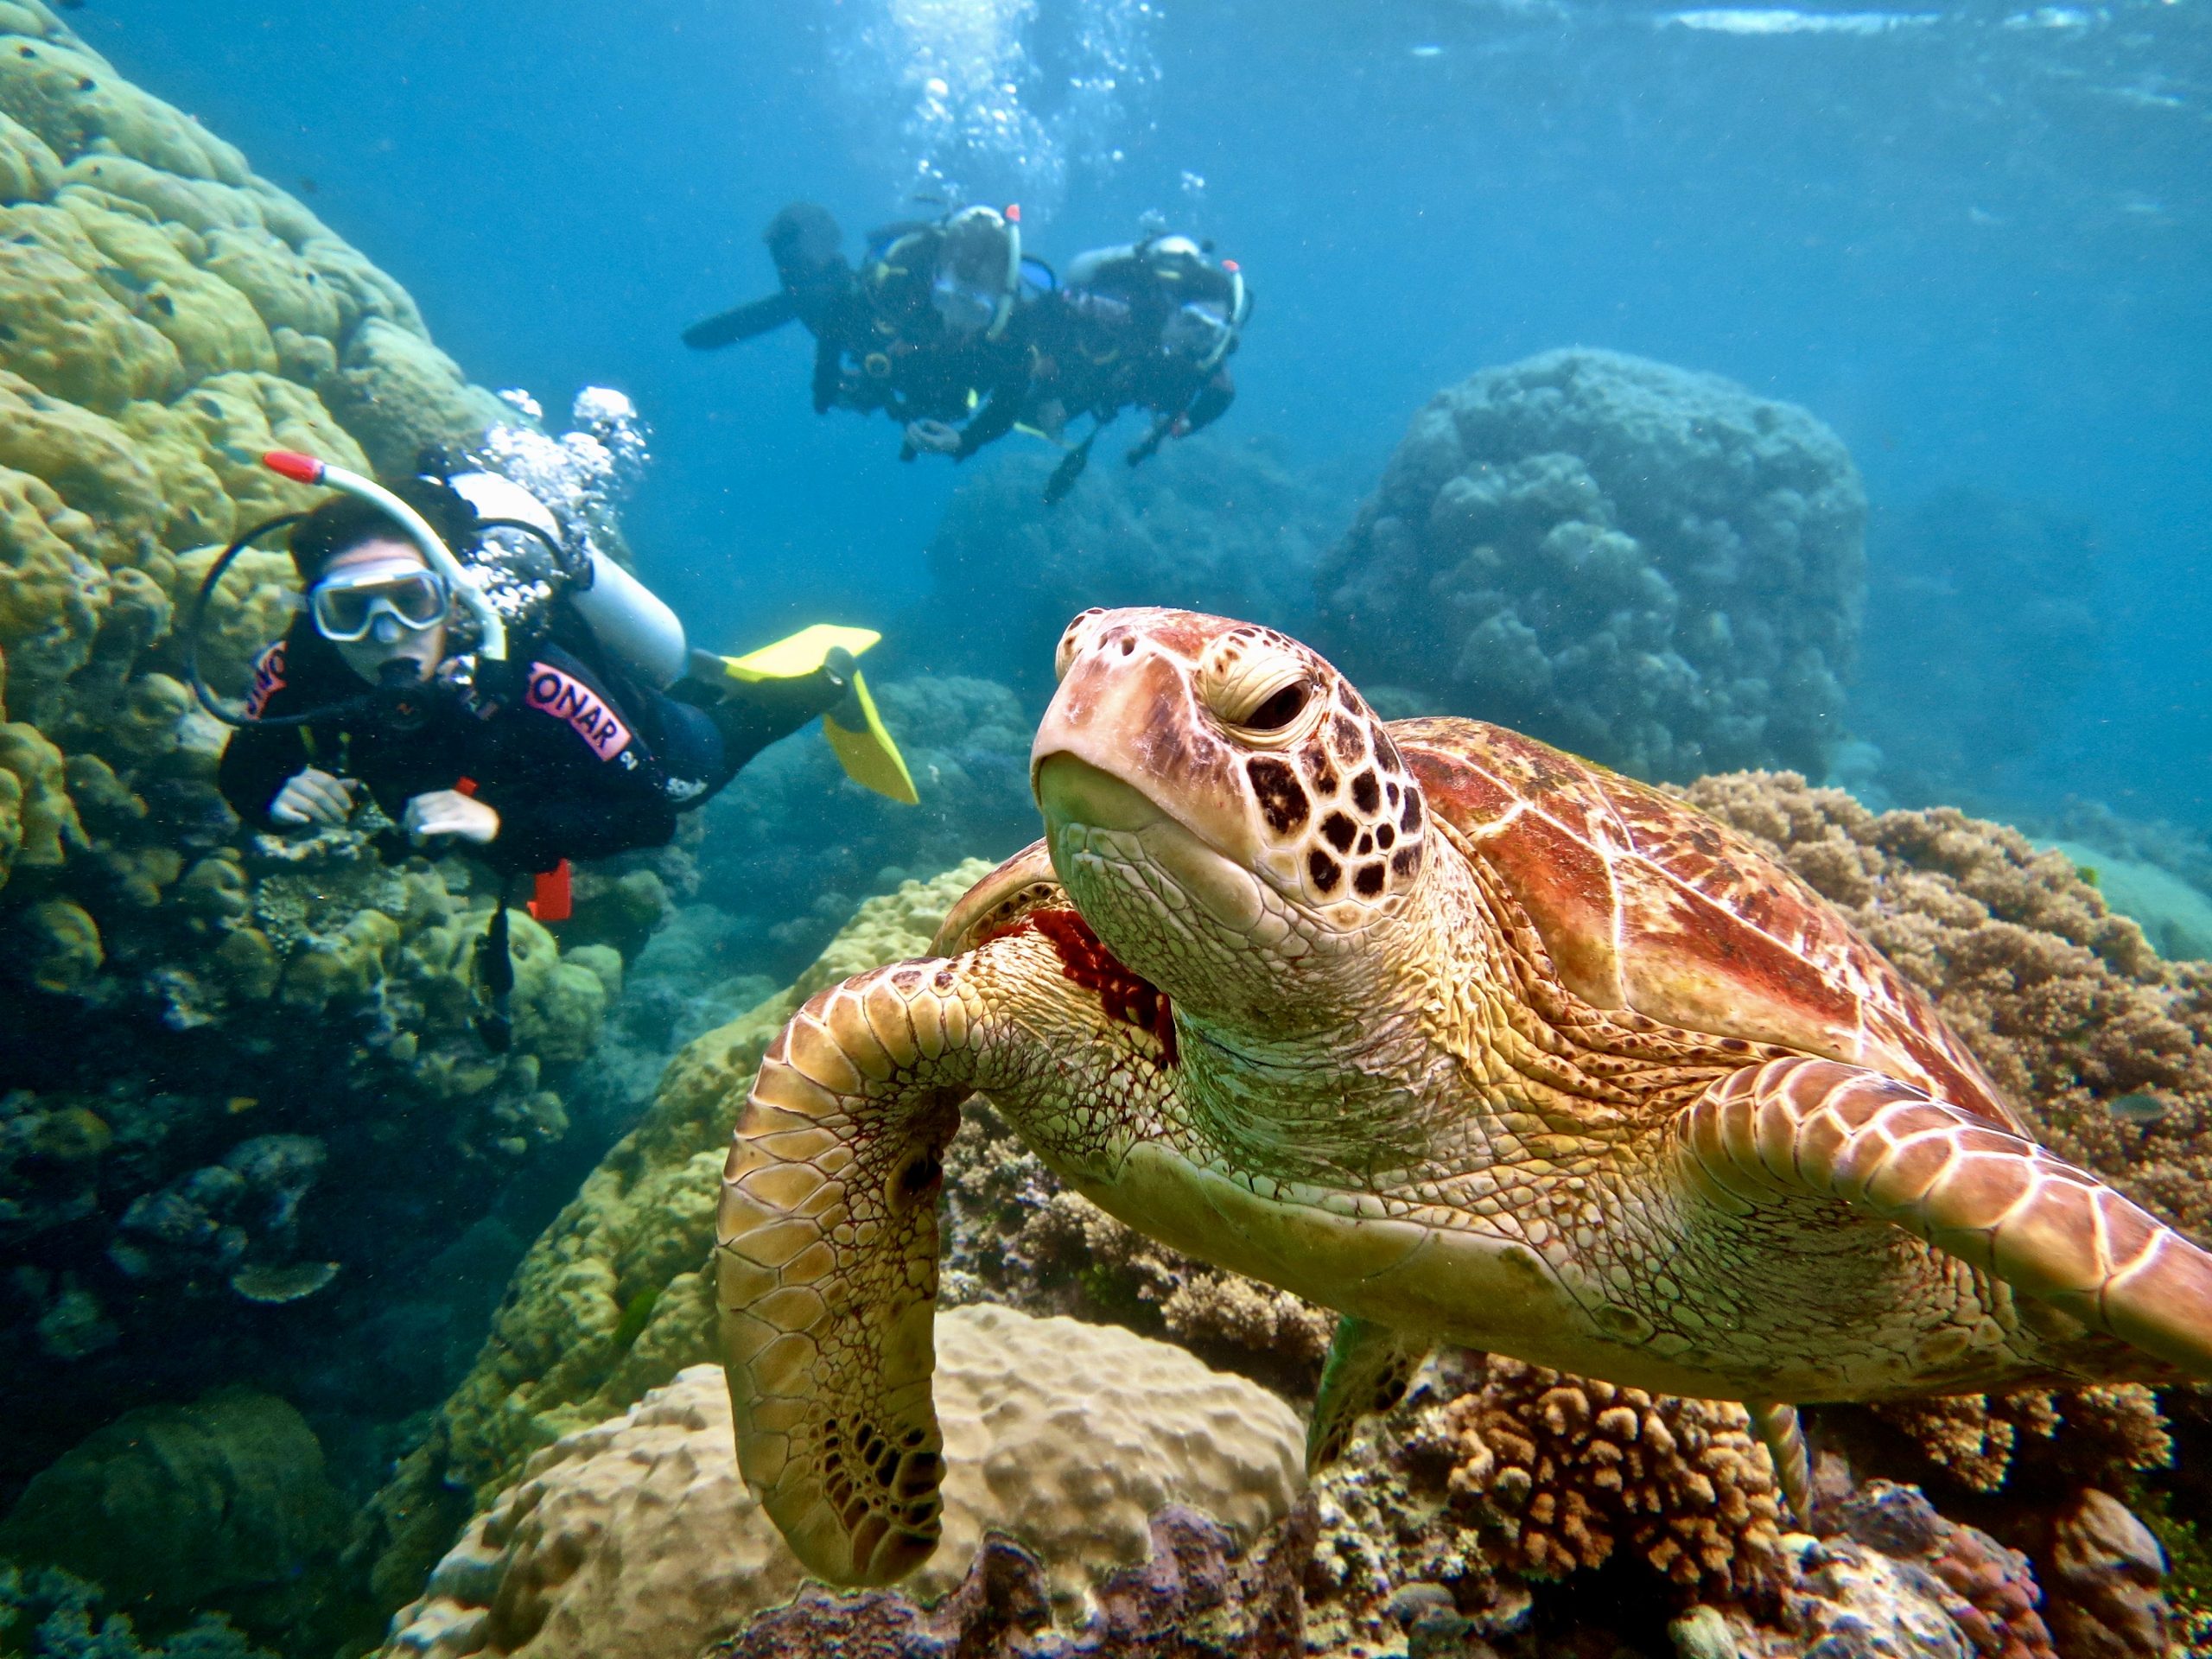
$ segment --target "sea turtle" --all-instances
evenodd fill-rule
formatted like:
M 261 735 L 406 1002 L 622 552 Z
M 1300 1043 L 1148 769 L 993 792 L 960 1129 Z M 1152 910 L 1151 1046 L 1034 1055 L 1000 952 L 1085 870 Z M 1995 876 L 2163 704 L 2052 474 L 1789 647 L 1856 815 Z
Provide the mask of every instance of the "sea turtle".
M 2096 1179 L 2043 1150 L 1932 1007 L 1804 883 L 1679 800 L 1521 735 L 1465 719 L 1383 721 L 1317 653 L 1269 628 L 1168 609 L 1086 612 L 1068 627 L 1031 764 L 1047 836 L 971 890 L 943 927 L 934 957 L 861 974 L 812 997 L 770 1046 L 738 1123 L 721 1198 L 717 1274 L 742 1471 L 804 1564 L 837 1583 L 888 1583 L 927 1558 L 937 1542 L 940 1442 L 930 1398 L 941 1156 L 966 1094 L 982 1090 L 1064 1182 L 1154 1238 L 1340 1311 L 1308 1450 L 1320 1461 L 1440 1339 L 1656 1391 L 1748 1402 L 1794 1497 L 1802 1499 L 1802 1446 L 1787 1404 L 2212 1373 L 2212 1257 Z

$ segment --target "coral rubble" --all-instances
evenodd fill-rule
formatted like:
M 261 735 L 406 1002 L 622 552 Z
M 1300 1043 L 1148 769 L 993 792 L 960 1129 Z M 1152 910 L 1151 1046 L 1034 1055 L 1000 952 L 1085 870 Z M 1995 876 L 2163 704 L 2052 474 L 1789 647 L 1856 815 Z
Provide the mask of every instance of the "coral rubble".
M 1719 768 L 1784 764 L 1821 772 L 1835 744 L 1859 629 L 1866 504 L 1855 468 L 1837 436 L 1802 408 L 1758 397 L 1727 381 L 1611 353 L 1567 349 L 1482 372 L 1440 393 L 1416 415 L 1376 493 L 1318 570 L 1321 647 L 1357 678 L 1407 688 L 1446 708 L 1498 721 L 1639 775 L 1685 779 Z

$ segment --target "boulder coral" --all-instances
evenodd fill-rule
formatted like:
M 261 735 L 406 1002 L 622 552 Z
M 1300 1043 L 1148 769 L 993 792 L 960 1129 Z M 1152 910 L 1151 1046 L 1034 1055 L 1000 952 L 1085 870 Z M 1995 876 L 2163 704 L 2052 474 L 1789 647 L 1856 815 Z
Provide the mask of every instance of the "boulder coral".
M 1643 777 L 1686 779 L 1723 768 L 1786 764 L 1819 773 L 1842 736 L 1843 687 L 1855 653 L 1864 581 L 1865 495 L 1849 454 L 1833 432 L 1802 407 L 1760 397 L 1722 378 L 1607 352 L 1573 348 L 1483 372 L 1440 393 L 1419 413 L 1349 533 L 1319 562 L 1318 646 L 1365 683 L 1402 687 L 1436 706 L 1495 720 Z
M 943 1542 L 902 1591 L 925 1605 L 957 1589 L 993 1531 L 1015 1541 L 1041 1563 L 1046 1600 L 1065 1624 L 1079 1622 L 1089 1598 L 1116 1572 L 1147 1560 L 1154 1515 L 1174 1503 L 1224 1525 L 1238 1548 L 1248 1548 L 1288 1512 L 1301 1483 L 1302 1429 L 1287 1405 L 1252 1383 L 1211 1371 L 1182 1350 L 1115 1329 L 1028 1316 L 1001 1306 L 955 1309 L 938 1324 L 936 1389 L 947 1456 Z M 520 1481 L 500 1494 L 431 1573 L 423 1596 L 395 1618 L 388 1659 L 461 1659 L 471 1655 L 688 1659 L 796 1594 L 806 1577 L 737 1471 L 728 1388 L 718 1365 L 691 1366 L 617 1418 L 570 1433 L 531 1458 Z
M 609 981 L 533 925 L 518 924 L 514 1048 L 493 1054 L 476 1039 L 471 950 L 489 915 L 476 875 L 459 863 L 386 866 L 356 834 L 282 839 L 243 834 L 213 785 L 224 734 L 189 693 L 179 626 L 219 544 L 259 521 L 317 499 L 257 464 L 267 448 L 305 448 L 358 469 L 406 467 L 424 444 L 468 444 L 517 411 L 468 381 L 432 343 L 405 290 L 197 122 L 129 83 L 39 0 L 0 0 L 0 1018 L 11 1059 L 0 1102 L 0 1243 L 39 1262 L 0 1279 L 0 1371 L 28 1382 L 0 1464 L 0 1494 L 146 1389 L 149 1366 L 184 1398 L 239 1363 L 232 1333 L 205 1314 L 238 1294 L 219 1248 L 148 1249 L 149 1205 L 185 1226 L 172 1197 L 256 1136 L 327 1139 L 331 1164 L 305 1211 L 320 1254 L 299 1263 L 253 1256 L 269 1320 L 317 1319 L 359 1274 L 322 1275 L 324 1260 L 404 1278 L 494 1198 L 502 1171 L 562 1134 L 566 1082 L 596 1041 Z M 289 620 L 289 562 L 273 551 L 241 561 L 207 628 L 201 663 L 219 693 L 238 695 L 252 657 Z M 232 1224 L 219 1204 L 196 1212 L 218 1234 Z

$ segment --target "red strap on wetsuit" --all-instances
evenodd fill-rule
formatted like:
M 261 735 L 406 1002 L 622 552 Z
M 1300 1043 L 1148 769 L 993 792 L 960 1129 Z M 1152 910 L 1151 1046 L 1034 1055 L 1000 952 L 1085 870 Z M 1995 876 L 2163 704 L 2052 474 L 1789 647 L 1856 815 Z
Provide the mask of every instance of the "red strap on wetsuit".
M 533 896 L 524 906 L 530 915 L 540 923 L 566 921 L 573 915 L 572 867 L 569 860 L 563 857 L 553 869 L 537 873 L 533 878 Z M 474 799 L 479 786 L 474 779 L 462 776 L 454 785 L 454 792 Z

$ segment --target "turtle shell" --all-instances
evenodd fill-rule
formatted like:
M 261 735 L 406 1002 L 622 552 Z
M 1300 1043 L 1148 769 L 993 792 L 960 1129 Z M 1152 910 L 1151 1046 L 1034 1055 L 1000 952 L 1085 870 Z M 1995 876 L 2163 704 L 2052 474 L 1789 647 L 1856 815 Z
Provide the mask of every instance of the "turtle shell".
M 1431 814 L 1458 831 L 1472 855 L 1486 861 L 1524 908 L 1567 987 L 1585 1001 L 1709 1034 L 1776 1044 L 1880 1071 L 1919 1085 L 1956 1108 L 2018 1132 L 2022 1125 L 1983 1070 L 1928 1001 L 1810 887 L 1738 835 L 1667 794 L 1505 728 L 1460 718 L 1394 721 L 1389 728 L 1426 798 Z

